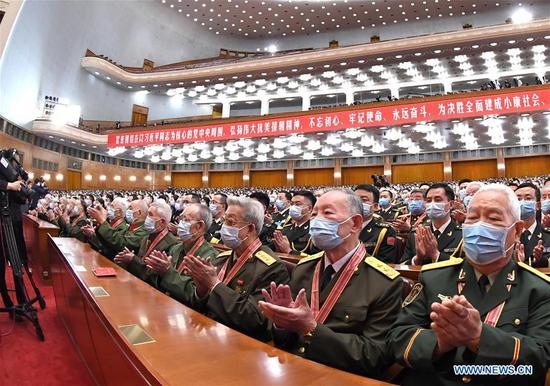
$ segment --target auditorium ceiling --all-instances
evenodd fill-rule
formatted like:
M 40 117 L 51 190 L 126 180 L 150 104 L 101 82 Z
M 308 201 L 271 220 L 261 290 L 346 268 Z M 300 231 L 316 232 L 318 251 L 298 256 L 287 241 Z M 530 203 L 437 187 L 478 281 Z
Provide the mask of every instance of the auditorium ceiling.
M 317 0 L 288 0 L 284 1 L 268 0 L 157 0 L 180 15 L 183 22 L 191 21 L 218 35 L 228 34 L 236 37 L 249 38 L 272 38 L 302 35 L 312 35 L 323 32 L 353 29 L 366 29 L 390 25 L 401 25 L 412 22 L 439 22 L 447 18 L 473 15 L 497 9 L 531 5 L 535 3 L 542 3 L 547 0 L 530 0 L 526 3 L 503 0 L 490 1 L 482 0 L 414 0 L 410 1 L 396 0 L 331 0 L 327 1 Z

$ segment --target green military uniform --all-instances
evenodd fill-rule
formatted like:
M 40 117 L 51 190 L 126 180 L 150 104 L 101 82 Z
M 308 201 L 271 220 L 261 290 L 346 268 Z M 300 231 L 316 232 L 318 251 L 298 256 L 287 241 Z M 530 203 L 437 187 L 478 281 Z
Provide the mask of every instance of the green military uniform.
M 538 222 L 532 235 L 526 229 L 522 234 L 520 240 L 524 246 L 525 258 L 525 262 L 530 265 L 536 267 L 542 267 L 546 268 L 549 267 L 550 249 L 550 228 L 545 228 Z M 544 250 L 542 256 L 538 261 L 534 261 L 533 254 L 534 256 L 534 250 L 540 240 L 543 241 Z
M 113 229 L 106 220 L 96 230 L 96 237 L 108 254 L 103 253 L 108 257 L 112 259 L 115 255 L 126 247 L 132 251 L 138 251 L 140 247 L 142 240 L 148 236 L 148 235 L 143 225 L 143 221 L 136 223 L 134 223 L 129 226 L 124 223 Z
M 462 228 L 452 218 L 449 224 L 448 224 L 443 233 L 438 236 L 435 233 L 435 231 L 432 226 L 432 231 L 436 237 L 440 254 L 438 261 L 447 260 L 452 257 L 462 257 Z M 406 244 L 404 253 L 400 261 L 405 264 L 411 264 L 411 260 L 416 254 L 415 231 L 413 228 L 409 234 Z
M 87 242 L 87 237 L 82 233 L 81 228 L 88 224 L 87 220 L 85 216 L 80 216 L 77 220 L 77 216 L 70 217 L 70 222 L 68 223 L 65 222 L 62 217 L 59 217 L 58 222 L 60 229 L 62 237 L 73 237 L 83 242 Z
M 98 234 L 96 229 L 95 233 L 88 237 L 88 241 L 92 246 L 96 250 L 111 260 L 113 260 L 116 254 L 123 249 L 117 250 L 113 249 L 111 246 L 104 242 L 103 238 Z M 101 225 L 115 232 L 119 231 L 124 232 L 128 229 L 128 226 L 123 219 L 115 228 L 112 228 L 112 221 L 107 220 Z
M 212 223 L 205 236 L 205 239 L 210 242 L 214 244 L 222 243 L 220 232 L 222 226 L 224 222 L 224 218 L 220 217 L 219 219 L 213 219 Z
M 525 264 L 516 262 L 513 258 L 497 275 L 491 287 L 483 297 L 479 288 L 475 271 L 467 260 L 455 259 L 423 266 L 418 282 L 405 300 L 398 319 L 387 336 L 388 345 L 395 360 L 408 368 L 400 385 L 459 385 L 467 383 L 486 385 L 543 385 L 546 372 L 550 359 L 550 278 Z M 472 306 L 478 310 L 483 322 L 488 313 L 504 303 L 500 316 L 494 325 L 483 323 L 477 355 L 465 347 L 457 348 L 445 354 L 437 360 L 432 359 L 437 343 L 436 335 L 430 328 L 431 305 L 435 302 L 441 302 L 443 297 L 460 294 L 465 296 Z M 453 365 L 469 365 L 533 365 L 533 376 L 463 376 L 454 374 Z
M 402 297 L 402 281 L 397 272 L 374 257 L 370 257 L 365 253 L 347 285 L 338 299 L 334 307 L 324 322 L 318 323 L 310 338 L 293 333 L 288 333 L 283 330 L 274 329 L 274 344 L 295 354 L 329 366 L 360 374 L 371 376 L 379 375 L 389 363 L 386 349 L 385 334 L 397 316 Z M 311 305 L 311 293 L 313 277 L 316 266 L 320 259 L 324 259 L 324 252 L 303 258 L 293 270 L 290 285 L 294 298 L 301 289 L 305 288 L 308 301 Z M 332 278 L 328 284 L 319 294 L 320 309 L 345 268 L 345 264 Z
M 273 241 L 273 236 L 274 232 L 277 228 L 277 226 L 275 222 L 270 223 L 272 224 L 267 224 L 264 222 L 262 229 L 260 233 L 259 238 L 263 245 L 272 245 Z
M 172 246 L 167 254 L 172 257 L 172 264 L 164 275 L 158 278 L 156 287 L 168 295 L 177 300 L 182 302 L 191 297 L 194 292 L 194 285 L 191 277 L 179 272 L 178 269 L 183 261 L 183 259 L 187 254 L 191 248 L 185 248 L 184 244 L 181 242 Z M 219 252 L 207 241 L 203 239 L 202 243 L 194 253 L 195 256 L 204 259 L 208 258 L 215 259 Z
M 157 274 L 146 267 L 144 260 L 148 247 L 158 234 L 156 233 L 142 239 L 139 250 L 127 267 L 127 270 L 136 276 L 149 283 L 154 285 L 157 281 Z M 155 250 L 168 253 L 171 247 L 178 243 L 179 239 L 170 232 L 168 232 L 159 242 L 154 249 Z
M 309 233 L 310 221 L 308 220 L 298 227 L 293 221 L 289 221 L 284 224 L 282 228 L 278 228 L 284 236 L 286 236 L 290 244 L 291 249 L 291 253 L 297 255 L 302 254 L 306 254 L 310 255 L 319 252 L 320 250 L 314 246 Z
M 399 211 L 398 211 L 391 206 L 386 209 L 380 208 L 380 209 L 377 214 L 386 222 L 390 222 L 394 220 L 400 215 Z
M 290 221 L 289 212 L 290 206 L 279 212 L 275 212 L 272 216 L 273 222 L 278 226 L 283 226 L 284 222 Z
M 359 237 L 360 241 L 363 242 L 369 255 L 373 256 L 386 263 L 395 263 L 399 260 L 397 259 L 396 238 L 396 232 L 392 227 L 385 223 L 374 217 L 363 227 Z
M 261 290 L 264 289 L 268 290 L 271 282 L 278 284 L 287 284 L 289 279 L 288 270 L 282 261 L 276 257 L 272 250 L 264 246 L 262 246 L 253 252 L 252 256 L 227 284 L 219 283 L 206 298 L 198 299 L 195 290 L 189 290 L 190 298 L 183 300 L 186 304 L 229 327 L 260 340 L 266 341 L 270 339 L 268 319 L 262 314 L 258 306 L 258 300 L 264 300 Z M 227 259 L 231 259 L 226 271 L 226 276 L 234 263 L 234 251 L 226 251 L 219 254 L 213 262 L 219 272 Z

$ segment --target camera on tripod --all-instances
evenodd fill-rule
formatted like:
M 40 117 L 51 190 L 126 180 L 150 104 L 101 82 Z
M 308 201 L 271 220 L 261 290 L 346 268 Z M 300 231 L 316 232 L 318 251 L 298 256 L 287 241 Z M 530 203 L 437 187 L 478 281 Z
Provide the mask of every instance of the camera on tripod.
M 13 148 L 2 150 L 0 150 L 0 174 L 7 182 L 15 182 L 20 178 L 27 183 L 29 175 L 22 167 L 20 155 L 17 149 Z M 14 195 L 19 203 L 25 203 L 27 199 L 30 201 L 34 193 L 34 190 L 28 188 L 26 184 L 21 184 L 21 190 Z

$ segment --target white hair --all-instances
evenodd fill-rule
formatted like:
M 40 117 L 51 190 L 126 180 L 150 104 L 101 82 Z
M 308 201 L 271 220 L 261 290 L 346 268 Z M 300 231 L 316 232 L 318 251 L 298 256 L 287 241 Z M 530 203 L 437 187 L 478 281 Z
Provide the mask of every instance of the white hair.
M 123 214 L 125 213 L 127 209 L 127 205 L 126 200 L 123 199 L 119 197 L 116 197 L 111 204 L 113 206 L 114 204 L 118 204 L 120 207 Z
M 490 191 L 499 193 L 503 194 L 506 198 L 508 207 L 506 208 L 513 218 L 514 222 L 520 221 L 520 216 L 521 210 L 519 201 L 516 195 L 512 189 L 504 184 L 494 183 L 495 184 L 484 185 L 473 195 L 472 201 L 482 192 Z
M 203 221 L 205 225 L 205 229 L 207 232 L 212 223 L 212 215 L 209 209 L 206 205 L 203 204 L 191 203 L 188 208 L 197 207 L 197 220 L 202 221 Z
M 143 200 L 135 200 L 130 203 L 131 204 L 135 204 L 142 213 L 146 215 L 148 210 L 148 207 L 147 203 Z
M 228 207 L 233 205 L 241 207 L 243 210 L 241 214 L 245 222 L 254 224 L 256 229 L 257 234 L 259 235 L 262 229 L 264 221 L 264 208 L 262 204 L 258 201 L 247 197 L 242 197 L 232 196 L 227 199 L 227 203 Z
M 172 215 L 172 211 L 169 205 L 162 201 L 165 201 L 164 200 L 151 203 L 150 207 L 155 208 L 157 212 L 160 217 L 165 219 L 166 223 L 170 223 Z
M 467 188 L 471 186 L 479 186 L 480 189 L 486 185 L 483 182 L 479 181 L 472 181 L 467 184 Z

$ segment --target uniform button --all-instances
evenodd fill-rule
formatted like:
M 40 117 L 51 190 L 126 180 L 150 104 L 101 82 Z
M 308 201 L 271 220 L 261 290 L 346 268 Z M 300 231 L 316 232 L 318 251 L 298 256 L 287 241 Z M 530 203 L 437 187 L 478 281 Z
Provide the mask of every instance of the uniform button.
M 298 352 L 302 354 L 305 353 L 305 347 L 299 347 L 298 351 L 300 351 Z
M 467 376 L 463 376 L 462 378 L 462 382 L 464 383 L 468 383 L 471 382 L 471 377 Z
M 517 318 L 514 320 L 514 324 L 517 326 L 519 326 L 521 322 L 519 318 Z
M 345 316 L 345 320 L 348 321 L 349 321 L 350 317 L 347 313 Z

